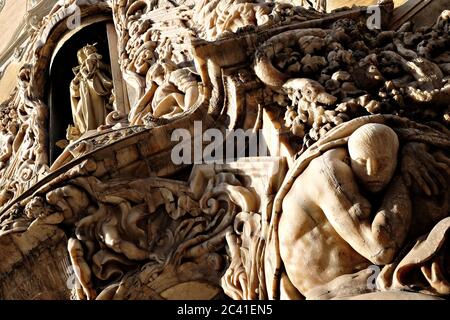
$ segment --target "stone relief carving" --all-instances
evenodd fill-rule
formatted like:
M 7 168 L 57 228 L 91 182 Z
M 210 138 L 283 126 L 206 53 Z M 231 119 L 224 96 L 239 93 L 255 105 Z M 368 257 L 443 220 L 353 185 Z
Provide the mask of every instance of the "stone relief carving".
M 47 110 L 45 106 L 41 101 L 33 99 L 29 89 L 30 75 L 31 70 L 29 65 L 24 65 L 20 71 L 18 78 L 18 85 L 15 94 L 11 96 L 10 100 L 5 103 L 3 110 L 4 114 L 2 130 L 2 137 L 5 143 L 2 155 L 2 180 L 3 186 L 1 203 L 5 204 L 16 195 L 22 193 L 38 179 L 40 175 L 44 173 L 47 167 L 48 159 L 46 151 L 47 145 L 45 131 L 45 125 L 47 114 Z
M 61 206 L 79 210 L 70 212 L 71 217 L 81 214 L 86 210 L 92 212 L 77 222 L 74 238 L 69 239 L 68 250 L 82 288 L 78 293 L 79 298 L 85 297 L 91 299 L 98 297 L 102 299 L 117 298 L 143 298 L 150 293 L 155 299 L 170 293 L 171 286 L 178 285 L 179 277 L 185 277 L 187 282 L 210 277 L 217 278 L 223 268 L 223 257 L 215 252 L 221 247 L 224 236 L 239 207 L 249 210 L 255 207 L 251 195 L 236 179 L 233 174 L 223 173 L 213 179 L 201 198 L 196 198 L 186 184 L 158 179 L 131 182 L 127 184 L 120 183 L 115 188 L 111 185 L 103 185 L 98 181 L 85 181 L 93 192 L 103 195 L 96 208 L 89 209 L 88 196 L 79 191 L 79 187 L 65 187 L 47 195 L 47 199 L 59 199 Z M 149 292 L 141 292 L 129 286 L 131 280 L 150 287 Z M 234 193 L 249 193 L 245 200 L 249 203 L 233 203 Z M 94 283 L 105 282 L 109 285 L 98 294 L 94 289 Z M 206 286 L 206 294 L 219 293 L 212 283 Z M 58 193 L 64 196 L 67 202 L 61 201 Z M 127 271 L 136 270 L 123 278 Z M 94 261 L 93 265 L 89 266 L 86 261 Z M 136 265 L 141 265 L 140 272 L 136 269 Z M 89 248 L 85 254 L 82 248 Z M 115 278 L 122 281 L 113 283 Z
M 300 157 L 296 166 L 298 176 L 283 200 L 282 211 L 278 226 L 280 253 L 287 275 L 296 289 L 307 298 L 330 298 L 350 296 L 353 289 L 355 295 L 362 294 L 367 290 L 367 278 L 372 272 L 360 272 L 358 276 L 361 286 L 357 285 L 358 280 L 353 280 L 352 288 L 345 287 L 343 295 L 339 297 L 340 285 L 346 281 L 338 278 L 342 276 L 348 281 L 348 275 L 365 269 L 370 265 L 387 265 L 393 262 L 407 241 L 427 232 L 443 219 L 444 224 L 448 213 L 447 172 L 448 159 L 441 152 L 447 149 L 448 140 L 442 139 L 442 134 L 429 128 L 422 128 L 421 141 L 408 142 L 402 130 L 398 133 L 384 124 L 377 123 L 383 118 L 369 117 L 365 122 L 363 117 L 338 127 L 325 137 L 331 149 L 324 146 L 320 156 L 305 158 L 307 152 Z M 442 274 L 437 274 L 435 278 L 428 277 L 429 281 L 422 289 L 433 291 L 442 284 L 438 279 L 442 279 Z M 442 201 L 440 206 L 434 206 L 430 198 L 431 194 Z M 340 143 L 348 144 L 348 148 L 342 148 Z M 411 157 L 416 159 L 414 164 L 409 161 Z M 350 130 L 344 136 L 341 130 Z M 426 164 L 421 162 L 424 156 L 427 160 Z M 398 151 L 400 138 L 402 150 Z M 415 158 L 418 152 L 423 156 Z M 369 199 L 378 199 L 374 203 Z M 305 183 L 309 189 L 304 190 Z M 335 134 L 335 139 L 330 139 Z
M 65 295 L 80 299 L 211 299 L 226 296 L 236 299 L 311 299 L 384 298 L 408 299 L 448 297 L 448 232 L 450 156 L 449 113 L 449 13 L 445 11 L 434 26 L 413 32 L 411 22 L 394 32 L 367 29 L 367 10 L 360 8 L 327 14 L 320 2 L 312 9 L 284 3 L 255 1 L 214 1 L 179 4 L 174 2 L 113 0 L 109 1 L 68 1 L 57 4 L 32 37 L 24 55 L 32 63 L 22 68 L 15 93 L 1 105 L 1 148 L 0 240 L 40 233 L 38 247 L 53 237 L 64 244 L 65 263 L 72 265 L 76 285 L 67 289 Z M 100 113 L 91 125 L 74 113 L 74 121 L 81 134 L 93 129 L 90 135 L 75 137 L 54 164 L 48 164 L 46 138 L 46 107 L 43 101 L 44 73 L 52 47 L 68 27 L 60 23 L 74 14 L 77 5 L 84 16 L 111 13 L 118 36 L 119 61 L 130 99 L 131 113 L 106 112 L 106 99 L 97 97 L 91 107 Z M 194 121 L 202 120 L 203 128 L 262 130 L 272 156 L 220 164 L 173 165 L 171 133 L 180 127 L 195 135 Z M 393 1 L 381 1 L 379 6 L 385 20 L 392 13 Z M 92 50 L 79 62 L 87 65 L 89 55 L 95 67 L 101 58 Z M 102 83 L 105 95 L 111 87 L 110 80 L 93 68 Z M 374 265 L 381 270 L 373 287 L 368 285 Z M 8 297 L 6 277 L 0 285 L 0 296 Z M 74 100 L 74 109 L 88 105 L 85 100 Z M 9 270 L 14 263 L 6 259 L 0 270 Z M 36 266 L 34 277 L 43 277 L 46 271 Z M 25 297 L 30 293 L 21 289 L 16 296 Z M 53 230 L 66 230 L 64 236 Z

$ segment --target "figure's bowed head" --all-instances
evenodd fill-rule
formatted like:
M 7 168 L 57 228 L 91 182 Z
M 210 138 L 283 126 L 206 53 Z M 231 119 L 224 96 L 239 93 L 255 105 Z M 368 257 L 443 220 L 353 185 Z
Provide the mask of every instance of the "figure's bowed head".
M 397 165 L 397 159 L 399 147 L 399 141 L 395 132 L 388 126 L 381 124 L 366 124 L 358 129 L 350 136 L 348 144 L 349 153 L 351 160 L 351 167 L 358 180 L 367 191 L 375 193 L 382 191 L 388 184 L 392 178 Z

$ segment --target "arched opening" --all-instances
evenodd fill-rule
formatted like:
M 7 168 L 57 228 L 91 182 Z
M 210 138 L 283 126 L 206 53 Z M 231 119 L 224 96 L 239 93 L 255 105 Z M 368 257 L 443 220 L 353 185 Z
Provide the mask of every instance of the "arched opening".
M 99 54 L 102 56 L 102 60 L 106 65 L 110 65 L 110 58 L 106 26 L 107 22 L 101 21 L 90 25 L 80 30 L 65 41 L 54 56 L 49 71 L 48 96 L 49 118 L 49 132 L 50 162 L 52 163 L 62 152 L 63 148 L 57 145 L 58 141 L 66 139 L 66 131 L 69 125 L 73 124 L 73 119 L 71 105 L 71 98 L 70 85 L 75 76 L 74 70 L 80 66 L 77 57 L 77 52 L 87 45 L 95 45 Z

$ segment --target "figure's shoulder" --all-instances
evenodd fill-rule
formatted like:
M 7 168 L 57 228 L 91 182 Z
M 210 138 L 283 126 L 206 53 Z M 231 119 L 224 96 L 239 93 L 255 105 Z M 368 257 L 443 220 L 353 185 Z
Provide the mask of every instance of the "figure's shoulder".
M 350 165 L 350 160 L 348 152 L 346 148 L 337 148 L 328 151 L 323 154 L 319 157 L 315 159 L 311 162 L 309 170 L 313 172 L 315 177 L 321 176 L 324 178 L 322 182 L 327 181 L 333 185 L 338 182 L 340 182 L 339 184 L 352 178 L 353 176 L 353 172 Z
M 348 152 L 346 148 L 335 148 L 325 152 L 320 156 L 311 161 L 311 165 L 317 168 L 327 168 L 334 169 L 339 168 L 346 167 L 350 169 L 350 160 Z

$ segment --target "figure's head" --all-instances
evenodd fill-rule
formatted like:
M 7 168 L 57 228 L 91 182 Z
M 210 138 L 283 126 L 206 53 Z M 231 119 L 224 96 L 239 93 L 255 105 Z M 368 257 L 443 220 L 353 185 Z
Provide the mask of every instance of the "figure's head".
M 86 55 L 84 51 L 84 48 L 81 49 L 77 51 L 77 55 L 78 63 L 81 64 L 86 60 Z
M 84 52 L 87 58 L 90 54 L 97 53 L 97 49 L 96 47 L 97 43 L 96 43 L 92 45 L 87 45 L 83 48 Z
M 351 160 L 351 166 L 354 173 L 359 181 L 368 191 L 376 193 L 384 189 L 392 178 L 397 165 L 397 158 L 399 146 L 399 141 L 395 132 L 388 126 L 381 124 L 366 124 L 358 129 L 351 135 L 348 143 L 348 147 Z
M 77 56 L 79 64 L 81 64 L 92 54 L 97 53 L 97 49 L 96 47 L 97 43 L 90 45 L 89 44 L 82 48 L 77 51 Z

